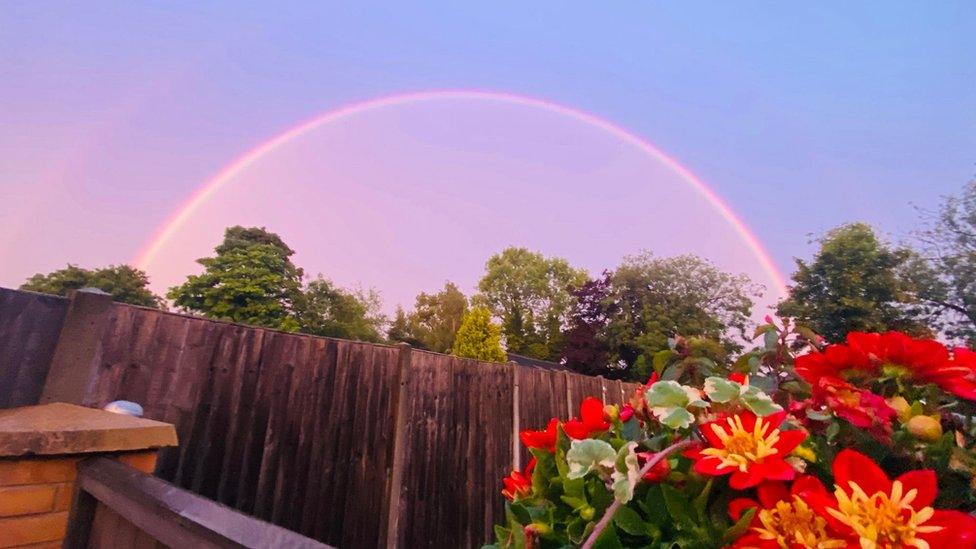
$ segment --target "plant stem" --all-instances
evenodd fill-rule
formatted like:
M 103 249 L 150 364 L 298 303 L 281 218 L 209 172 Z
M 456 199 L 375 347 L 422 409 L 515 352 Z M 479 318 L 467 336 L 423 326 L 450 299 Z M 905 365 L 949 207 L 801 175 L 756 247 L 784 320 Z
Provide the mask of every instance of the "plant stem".
M 592 549 L 597 539 L 603 531 L 610 523 L 618 509 L 622 505 L 620 501 L 615 499 L 612 504 L 608 507 L 600 521 L 595 525 L 594 529 L 580 549 Z M 691 444 L 693 440 L 685 439 L 669 446 L 656 454 L 646 462 L 639 472 L 639 478 L 643 478 L 654 466 L 664 459 L 670 454 L 683 448 Z

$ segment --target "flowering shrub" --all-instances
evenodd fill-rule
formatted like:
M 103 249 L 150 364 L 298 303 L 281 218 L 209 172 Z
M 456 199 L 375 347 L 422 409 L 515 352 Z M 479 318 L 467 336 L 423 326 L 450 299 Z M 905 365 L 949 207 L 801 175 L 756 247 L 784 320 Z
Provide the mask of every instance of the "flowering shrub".
M 507 522 L 495 527 L 496 547 L 696 547 L 775 548 L 976 547 L 976 451 L 976 353 L 893 332 L 882 334 L 851 333 L 846 343 L 820 348 L 815 335 L 784 320 L 781 327 L 769 320 L 757 332 L 764 344 L 736 360 L 727 370 L 669 349 L 654 359 L 655 373 L 624 406 L 608 405 L 593 397 L 583 400 L 578 419 L 552 419 L 544 430 L 522 432 L 520 439 L 533 453 L 531 463 L 503 480 Z

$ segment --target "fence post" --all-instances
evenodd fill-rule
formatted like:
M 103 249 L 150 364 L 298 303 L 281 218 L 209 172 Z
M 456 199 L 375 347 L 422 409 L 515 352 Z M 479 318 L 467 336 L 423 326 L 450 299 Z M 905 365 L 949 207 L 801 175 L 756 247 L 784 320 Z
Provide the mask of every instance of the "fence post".
M 407 417 L 408 403 L 407 386 L 409 382 L 409 370 L 411 362 L 412 347 L 406 343 L 398 343 L 397 373 L 397 383 L 394 388 L 394 401 L 392 405 L 396 411 L 394 431 L 391 469 L 388 488 L 387 511 L 379 545 L 394 548 L 398 547 L 400 499 L 405 457 L 405 439 L 407 432 Z
M 69 293 L 70 302 L 55 349 L 40 399 L 40 404 L 63 402 L 86 406 L 96 383 L 99 364 L 96 360 L 99 353 L 103 335 L 110 316 L 109 312 L 112 299 L 110 295 L 99 290 L 86 288 Z
M 522 471 L 521 462 L 521 454 L 519 433 L 521 428 L 520 423 L 520 395 L 519 372 L 521 368 L 516 362 L 510 360 L 509 364 L 513 373 L 513 430 L 514 434 L 513 439 L 513 470 Z

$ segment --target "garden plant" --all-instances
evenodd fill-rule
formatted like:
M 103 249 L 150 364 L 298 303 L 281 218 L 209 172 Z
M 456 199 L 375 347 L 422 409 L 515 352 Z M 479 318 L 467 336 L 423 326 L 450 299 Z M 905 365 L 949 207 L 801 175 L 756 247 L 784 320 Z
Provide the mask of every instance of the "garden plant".
M 654 374 L 621 406 L 590 397 L 581 402 L 579 417 L 551 420 L 544 429 L 522 431 L 520 438 L 533 456 L 529 464 L 504 479 L 506 522 L 495 526 L 495 547 L 540 548 L 579 547 L 892 548 L 976 548 L 976 435 L 976 352 L 898 333 L 850 333 L 844 343 L 822 346 L 819 336 L 786 320 L 767 319 L 755 332 L 762 345 L 725 366 L 682 352 L 681 342 L 654 357 Z

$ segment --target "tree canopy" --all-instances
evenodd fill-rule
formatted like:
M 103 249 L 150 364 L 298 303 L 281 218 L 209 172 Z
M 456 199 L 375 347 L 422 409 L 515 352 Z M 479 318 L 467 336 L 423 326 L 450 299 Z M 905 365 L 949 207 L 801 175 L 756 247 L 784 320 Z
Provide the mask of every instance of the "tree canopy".
M 453 345 L 452 354 L 459 357 L 494 362 L 503 362 L 507 361 L 507 355 L 501 344 L 501 328 L 491 320 L 491 312 L 485 307 L 477 306 L 470 309 L 464 316 L 458 331 Z
M 585 271 L 572 267 L 567 260 L 556 257 L 547 257 L 524 248 L 510 247 L 487 260 L 485 272 L 478 285 L 479 293 L 473 300 L 476 304 L 486 306 L 495 317 L 500 319 L 507 348 L 510 352 L 544 360 L 557 360 L 560 353 L 562 332 L 570 309 L 575 301 L 570 292 L 571 288 L 581 285 L 588 279 Z
M 927 305 L 936 317 L 935 326 L 949 338 L 966 341 L 970 346 L 976 346 L 976 180 L 971 180 L 959 195 L 947 197 L 926 228 L 920 234 L 923 245 L 923 254 L 927 264 L 912 271 L 918 297 Z
M 69 291 L 89 287 L 97 288 L 110 294 L 115 301 L 153 308 L 165 308 L 163 300 L 148 289 L 149 280 L 145 272 L 128 265 L 115 265 L 91 270 L 68 264 L 64 269 L 60 269 L 47 274 L 34 274 L 19 289 L 65 296 Z
M 409 313 L 399 309 L 388 333 L 389 338 L 394 341 L 403 341 L 427 350 L 443 353 L 450 353 L 463 317 L 468 308 L 468 300 L 454 283 L 447 281 L 441 291 L 431 294 L 423 292 L 416 297 L 414 310 Z
M 368 341 L 381 341 L 386 318 L 380 312 L 379 296 L 374 291 L 354 292 L 339 288 L 321 276 L 304 285 L 304 271 L 292 263 L 290 257 L 295 253 L 278 235 L 263 228 L 234 226 L 226 230 L 224 239 L 215 249 L 215 256 L 197 260 L 205 268 L 202 274 L 189 276 L 182 285 L 172 288 L 167 295 L 179 308 L 215 318 L 291 331 L 299 330 L 312 334 Z
M 779 315 L 792 317 L 832 342 L 841 342 L 850 331 L 878 331 L 897 330 L 920 335 L 928 332 L 920 318 L 919 303 L 913 290 L 915 286 L 905 272 L 906 267 L 911 265 L 915 257 L 911 250 L 893 248 L 879 239 L 871 227 L 863 223 L 853 223 L 834 228 L 819 240 L 820 248 L 811 262 L 798 258 L 789 297 L 778 305 Z

